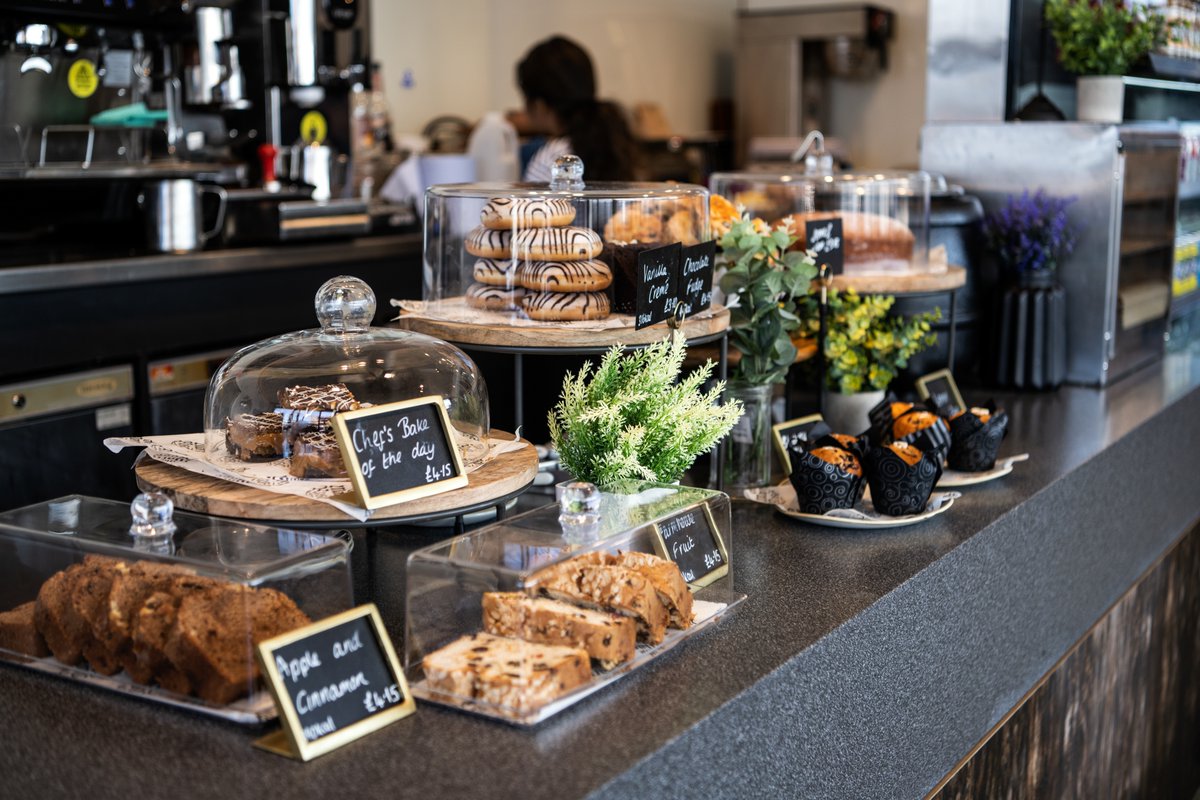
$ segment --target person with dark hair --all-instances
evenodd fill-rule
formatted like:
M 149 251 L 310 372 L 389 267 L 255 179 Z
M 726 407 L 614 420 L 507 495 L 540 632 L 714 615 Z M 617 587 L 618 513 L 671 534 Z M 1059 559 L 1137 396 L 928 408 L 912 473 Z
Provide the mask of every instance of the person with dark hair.
M 567 38 L 556 36 L 536 44 L 517 65 L 517 81 L 525 100 L 527 114 L 531 125 L 551 137 L 535 152 L 524 172 L 525 181 L 545 183 L 550 180 L 552 167 L 557 157 L 566 154 L 578 155 L 584 162 L 586 180 L 632 181 L 636 176 L 636 149 L 629 125 L 622 110 L 616 103 L 597 99 L 594 69 L 589 55 L 582 47 Z

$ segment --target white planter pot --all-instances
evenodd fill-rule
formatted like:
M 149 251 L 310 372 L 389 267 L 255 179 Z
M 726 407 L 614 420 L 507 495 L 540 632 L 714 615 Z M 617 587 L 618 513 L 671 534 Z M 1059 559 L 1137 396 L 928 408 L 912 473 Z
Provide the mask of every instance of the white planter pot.
M 1121 76 L 1109 76 L 1078 76 L 1077 81 L 1077 111 L 1076 116 L 1079 121 L 1114 123 L 1123 122 L 1124 84 Z
M 857 435 L 866 431 L 870 426 L 868 412 L 884 399 L 885 392 L 881 390 L 851 394 L 843 394 L 825 389 L 822 396 L 822 415 L 825 422 L 832 428 L 833 432 Z

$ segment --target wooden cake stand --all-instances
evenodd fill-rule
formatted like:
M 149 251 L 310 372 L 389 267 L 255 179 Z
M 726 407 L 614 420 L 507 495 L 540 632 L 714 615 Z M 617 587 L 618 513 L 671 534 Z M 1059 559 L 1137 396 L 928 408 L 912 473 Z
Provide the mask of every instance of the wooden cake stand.
M 538 470 L 538 458 L 535 448 L 523 439 L 521 448 L 500 454 L 469 475 L 466 487 L 377 509 L 369 519 L 361 521 L 347 515 L 332 505 L 303 497 L 275 493 L 188 471 L 182 468 L 143 457 L 135 465 L 136 480 L 141 491 L 160 490 L 171 496 L 177 508 L 217 516 L 282 523 L 287 527 L 377 527 L 415 523 L 435 519 L 456 518 L 456 527 L 461 530 L 463 515 L 494 506 L 502 517 L 506 502 L 521 493 L 533 482 Z

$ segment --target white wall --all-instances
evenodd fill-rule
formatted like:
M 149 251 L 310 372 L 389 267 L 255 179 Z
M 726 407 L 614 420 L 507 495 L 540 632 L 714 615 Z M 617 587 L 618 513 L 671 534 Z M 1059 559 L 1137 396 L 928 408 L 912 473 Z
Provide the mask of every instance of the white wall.
M 623 103 L 628 109 L 641 100 L 660 103 L 672 128 L 681 133 L 705 131 L 711 99 L 730 96 L 735 10 L 739 7 L 761 8 L 774 4 L 792 7 L 840 5 L 844 0 L 372 0 L 374 53 L 383 66 L 388 99 L 398 132 L 416 132 L 437 115 L 454 114 L 475 122 L 485 111 L 519 108 L 522 102 L 515 84 L 515 64 L 531 45 L 557 32 L 577 40 L 591 52 L 597 69 L 600 95 Z M 924 119 L 927 0 L 876 0 L 876 4 L 896 11 L 896 34 L 889 48 L 889 68 L 878 80 L 862 83 L 839 81 L 833 90 L 832 134 L 845 142 L 855 163 L 864 167 L 897 167 L 917 164 L 919 132 Z M 400 86 L 406 70 L 411 72 L 412 88 Z
M 454 114 L 475 122 L 487 110 L 519 109 L 523 104 L 515 83 L 515 65 L 533 44 L 553 34 L 563 34 L 579 42 L 590 51 L 597 69 L 599 96 L 619 101 L 629 109 L 640 101 L 658 102 L 674 130 L 685 133 L 707 130 L 709 104 L 713 98 L 730 95 L 735 0 L 372 0 L 373 46 L 376 59 L 382 64 L 389 103 L 398 132 L 416 132 L 437 115 Z M 411 71 L 412 88 L 401 86 L 406 71 Z

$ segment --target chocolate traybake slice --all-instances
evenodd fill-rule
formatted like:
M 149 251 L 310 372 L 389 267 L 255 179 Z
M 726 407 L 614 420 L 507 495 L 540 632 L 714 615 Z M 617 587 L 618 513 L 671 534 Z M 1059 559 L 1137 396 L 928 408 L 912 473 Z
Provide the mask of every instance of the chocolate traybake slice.
M 337 383 L 318 386 L 310 386 L 300 385 L 288 387 L 280 391 L 278 396 L 279 404 L 282 408 L 289 409 L 342 412 L 356 410 L 362 406 L 344 384 Z
M 345 478 L 347 473 L 336 438 L 331 431 L 310 429 L 298 434 L 292 442 L 289 473 L 295 477 L 304 478 Z
M 267 412 L 258 414 L 241 414 L 226 422 L 226 445 L 229 452 L 237 458 L 244 461 L 278 458 L 283 455 L 284 438 L 281 414 L 274 412 Z

